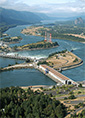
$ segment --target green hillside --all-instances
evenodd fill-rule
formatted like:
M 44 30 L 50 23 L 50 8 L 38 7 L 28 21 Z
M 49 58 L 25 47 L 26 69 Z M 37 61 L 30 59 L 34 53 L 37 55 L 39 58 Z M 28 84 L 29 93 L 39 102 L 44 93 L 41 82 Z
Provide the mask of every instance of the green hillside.
M 17 25 L 21 25 L 30 24 L 41 22 L 40 21 L 43 19 L 41 18 L 37 15 L 35 13 L 22 11 L 17 11 L 9 9 L 5 9 L 0 7 L 0 38 L 2 34 L 2 33 L 11 27 L 13 27 Z
M 17 11 L 9 9 L 0 8 L 0 23 L 5 22 L 3 23 L 10 24 L 22 24 L 33 23 L 40 22 L 41 18 L 37 15 L 31 12 L 19 11 Z

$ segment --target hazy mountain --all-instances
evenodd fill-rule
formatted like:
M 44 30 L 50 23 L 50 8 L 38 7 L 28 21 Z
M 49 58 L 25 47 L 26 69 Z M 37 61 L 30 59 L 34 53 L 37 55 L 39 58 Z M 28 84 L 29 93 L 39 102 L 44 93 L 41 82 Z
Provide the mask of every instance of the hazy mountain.
M 49 20 L 51 18 L 49 16 L 43 13 L 39 13 L 38 12 L 34 13 L 39 16 L 42 20 Z
M 84 22 L 82 18 L 80 17 L 75 20 L 75 24 L 80 24 Z
M 22 11 L 17 11 L 9 9 L 0 8 L 0 23 L 3 23 L 1 22 L 8 24 L 15 24 L 20 25 L 18 24 L 23 24 L 36 23 L 41 21 L 43 19 L 41 18 L 37 15 L 35 13 Z

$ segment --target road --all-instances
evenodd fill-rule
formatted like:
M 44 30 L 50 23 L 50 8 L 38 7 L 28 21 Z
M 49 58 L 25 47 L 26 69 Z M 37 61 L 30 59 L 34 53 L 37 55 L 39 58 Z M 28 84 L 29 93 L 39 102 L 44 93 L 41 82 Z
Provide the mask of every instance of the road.
M 68 97 L 68 94 L 67 96 L 57 97 L 56 96 L 56 100 L 65 99 L 63 98 Z M 74 97 L 85 97 L 85 95 L 77 95 Z

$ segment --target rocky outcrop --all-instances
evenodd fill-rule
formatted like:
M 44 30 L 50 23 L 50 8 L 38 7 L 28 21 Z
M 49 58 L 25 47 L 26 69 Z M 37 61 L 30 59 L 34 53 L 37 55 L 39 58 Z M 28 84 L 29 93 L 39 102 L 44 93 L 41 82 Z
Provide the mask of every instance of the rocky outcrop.
M 79 24 L 83 23 L 83 19 L 80 17 L 76 19 L 75 22 L 76 25 Z

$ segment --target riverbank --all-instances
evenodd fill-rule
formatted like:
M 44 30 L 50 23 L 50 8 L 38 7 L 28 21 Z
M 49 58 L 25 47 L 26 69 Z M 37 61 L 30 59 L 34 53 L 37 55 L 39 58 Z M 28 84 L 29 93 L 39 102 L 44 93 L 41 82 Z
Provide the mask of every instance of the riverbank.
M 80 34 L 69 34 L 67 29 L 67 32 L 62 31 L 61 33 L 57 31 L 61 29 L 59 28 L 60 29 L 55 29 L 54 27 L 54 30 L 52 26 L 52 28 L 50 27 L 44 27 L 43 25 L 41 26 L 31 26 L 22 30 L 21 33 L 23 34 L 37 36 L 42 36 L 40 37 L 44 36 L 43 37 L 45 36 L 45 31 L 47 33 L 51 33 L 52 34 L 52 38 L 57 39 L 55 38 L 60 39 L 62 39 L 74 41 L 79 42 L 85 42 L 85 36 L 84 36 Z M 61 28 L 62 29 L 65 27 Z
M 25 89 L 31 88 L 31 89 L 35 91 L 38 90 L 42 91 L 42 89 L 49 89 L 49 90 L 53 88 L 54 85 L 34 85 L 30 86 L 20 86 L 20 88 Z M 81 82 L 78 82 L 78 84 L 83 83 L 83 81 L 79 81 Z M 74 90 L 75 92 L 80 90 Z M 56 84 L 55 86 L 58 87 L 56 86 L 60 86 Z M 83 85 L 85 88 L 85 83 Z M 72 85 L 68 85 L 66 86 L 70 86 Z M 82 89 L 83 91 L 83 88 L 79 88 Z M 55 88 L 54 87 L 54 89 L 55 89 Z

